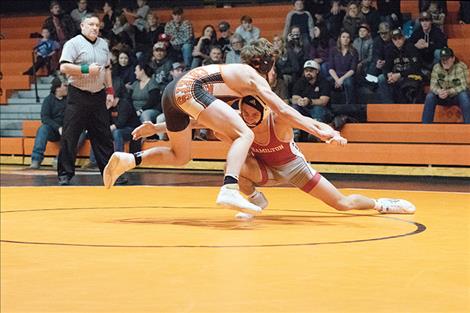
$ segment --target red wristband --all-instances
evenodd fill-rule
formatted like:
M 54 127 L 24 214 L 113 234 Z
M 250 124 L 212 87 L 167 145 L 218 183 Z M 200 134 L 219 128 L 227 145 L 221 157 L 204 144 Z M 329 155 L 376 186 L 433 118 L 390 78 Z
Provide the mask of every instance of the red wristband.
M 107 95 L 113 95 L 114 97 L 114 91 L 113 87 L 107 87 L 105 90 Z

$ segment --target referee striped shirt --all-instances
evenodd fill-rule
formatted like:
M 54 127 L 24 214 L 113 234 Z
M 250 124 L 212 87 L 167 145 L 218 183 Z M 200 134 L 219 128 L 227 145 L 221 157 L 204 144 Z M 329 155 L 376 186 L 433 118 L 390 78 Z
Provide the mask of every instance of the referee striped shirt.
M 64 45 L 60 59 L 60 63 L 70 63 L 78 65 L 95 63 L 103 67 L 98 76 L 91 76 L 84 74 L 77 76 L 69 77 L 69 83 L 75 87 L 82 90 L 94 93 L 101 91 L 105 86 L 105 67 L 110 67 L 110 54 L 107 42 L 103 39 L 98 37 L 94 42 L 91 41 L 83 35 L 79 34 L 68 41 Z

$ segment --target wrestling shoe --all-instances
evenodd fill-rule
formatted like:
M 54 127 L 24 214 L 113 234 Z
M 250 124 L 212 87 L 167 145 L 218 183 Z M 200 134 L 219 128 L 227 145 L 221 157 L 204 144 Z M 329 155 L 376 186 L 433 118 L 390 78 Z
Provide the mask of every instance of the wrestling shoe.
M 238 184 L 228 184 L 222 186 L 218 195 L 216 202 L 216 204 L 227 208 L 255 215 L 261 213 L 262 209 L 256 205 L 251 203 L 247 200 L 240 194 Z
M 403 214 L 412 214 L 416 211 L 416 207 L 411 203 L 408 201 L 400 199 L 381 198 L 376 200 L 377 205 L 376 206 L 377 211 L 384 214 L 390 213 Z
M 135 160 L 133 155 L 129 153 L 119 152 L 115 152 L 111 157 L 108 162 L 104 170 L 103 174 L 103 178 L 104 184 L 107 189 L 111 188 L 119 177 L 124 173 L 129 170 L 135 167 Z
M 262 209 L 265 209 L 268 205 L 268 201 L 262 192 L 256 191 L 256 193 L 252 196 L 247 198 L 249 202 L 250 202 L 258 206 Z M 249 219 L 253 218 L 254 215 L 249 213 L 240 212 L 235 215 L 236 219 Z

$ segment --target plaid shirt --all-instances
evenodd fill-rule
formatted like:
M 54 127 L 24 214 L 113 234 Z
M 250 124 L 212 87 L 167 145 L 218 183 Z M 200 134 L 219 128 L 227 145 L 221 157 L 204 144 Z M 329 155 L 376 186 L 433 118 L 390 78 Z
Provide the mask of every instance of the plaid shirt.
M 181 48 L 182 45 L 186 43 L 190 43 L 193 37 L 193 31 L 192 24 L 188 20 L 184 20 L 181 24 L 176 24 L 173 20 L 166 23 L 164 32 L 171 37 L 170 42 L 173 47 L 177 48 Z
M 435 64 L 431 76 L 431 91 L 436 94 L 438 94 L 439 90 L 443 89 L 448 91 L 450 97 L 455 96 L 461 92 L 469 89 L 469 82 L 470 84 L 468 68 L 466 64 L 462 62 L 456 62 L 449 71 L 445 70 L 440 63 Z

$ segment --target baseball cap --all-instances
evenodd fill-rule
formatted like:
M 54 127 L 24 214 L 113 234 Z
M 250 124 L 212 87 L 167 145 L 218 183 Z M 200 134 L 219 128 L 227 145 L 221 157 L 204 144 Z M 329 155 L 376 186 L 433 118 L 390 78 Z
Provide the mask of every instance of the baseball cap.
M 390 26 L 387 22 L 383 22 L 379 24 L 378 31 L 379 35 L 381 33 L 386 33 L 390 32 Z
M 391 34 L 392 38 L 403 37 L 404 37 L 404 36 L 401 29 L 399 28 L 395 29 L 394 29 Z
M 218 28 L 219 26 L 219 31 L 222 32 L 228 31 L 230 28 L 230 24 L 228 23 L 229 22 L 223 21 L 219 23 Z
M 159 49 L 163 50 L 166 50 L 166 46 L 165 42 L 159 41 L 153 46 L 154 51 L 155 50 Z
M 453 57 L 454 55 L 454 53 L 452 49 L 448 47 L 445 47 L 441 49 L 440 54 L 440 56 L 441 60 L 442 58 L 446 58 Z
M 370 33 L 370 28 L 368 24 L 364 23 L 360 25 L 358 29 L 364 28 L 365 29 L 369 31 Z
M 185 64 L 180 62 L 174 62 L 172 65 L 172 69 L 174 70 L 180 68 L 184 69 L 185 68 Z
M 320 66 L 316 61 L 312 60 L 309 60 L 304 63 L 304 69 L 307 68 L 313 68 L 317 70 L 320 70 Z
M 419 19 L 420 21 L 427 20 L 431 21 L 432 19 L 431 15 L 426 11 L 424 11 L 420 13 Z

